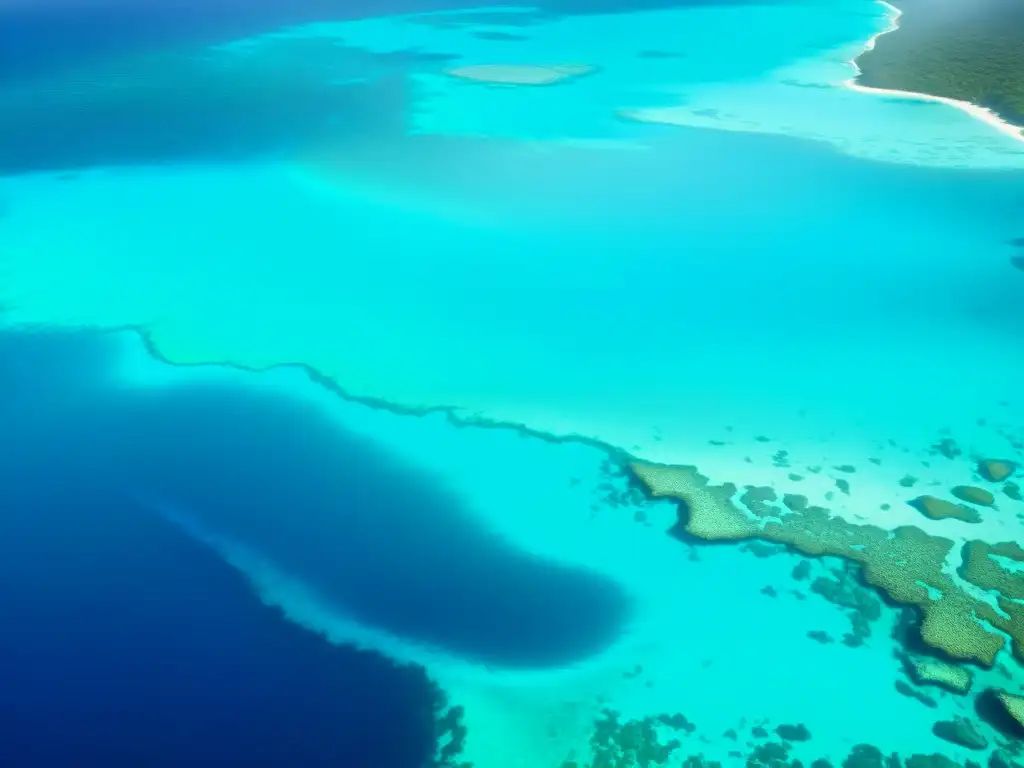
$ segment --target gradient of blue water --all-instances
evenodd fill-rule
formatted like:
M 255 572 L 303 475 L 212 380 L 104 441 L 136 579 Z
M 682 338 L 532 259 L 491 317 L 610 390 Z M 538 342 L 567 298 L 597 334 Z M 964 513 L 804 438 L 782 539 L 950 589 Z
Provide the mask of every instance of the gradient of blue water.
M 15 767 L 98 764 L 130 766 L 233 765 L 270 766 L 298 765 L 418 768 L 433 753 L 432 689 L 421 668 L 399 668 L 376 654 L 332 646 L 258 602 L 242 577 L 211 552 L 164 521 L 130 505 L 74 499 L 52 486 L 44 491 L 18 484 L 3 488 L 0 524 L 0 677 L 4 682 L 0 705 L 4 736 L 0 746 L 0 762 Z
M 217 755 L 247 765 L 417 766 L 433 748 L 432 692 L 421 669 L 397 669 L 377 656 L 334 647 L 262 606 L 236 573 L 153 511 L 151 499 L 185 509 L 204 524 L 247 543 L 311 585 L 340 610 L 376 626 L 468 656 L 512 666 L 558 664 L 594 651 L 612 641 L 628 606 L 614 587 L 598 578 L 522 556 L 472 524 L 445 490 L 355 436 L 342 434 L 302 402 L 234 386 L 208 385 L 119 391 L 108 382 L 110 347 L 102 337 L 0 334 L 0 508 L 0 675 L 5 681 L 0 712 L 21 736 L 0 744 L 0 757 L 6 765 L 40 765 L 39 761 L 92 754 L 123 764 L 180 765 Z
M 523 557 L 473 526 L 446 490 L 350 435 L 340 434 L 300 405 L 259 391 L 206 385 L 140 393 L 116 401 L 93 374 L 104 368 L 91 341 L 7 337 L 0 352 L 0 426 L 10 437 L 0 450 L 6 510 L 0 554 L 4 636 L 0 647 L 12 685 L 0 699 L 0 709 L 24 738 L 5 747 L 12 762 L 71 761 L 86 744 L 109 761 L 154 764 L 180 765 L 212 754 L 249 765 L 342 764 L 350 766 L 416 765 L 430 745 L 430 691 L 418 670 L 392 670 L 381 659 L 332 648 L 262 608 L 235 576 L 152 512 L 156 502 L 175 504 L 206 525 L 250 544 L 366 622 L 473 657 L 509 666 L 558 664 L 600 649 L 611 640 L 629 608 L 606 582 Z M 505 339 L 542 344 L 536 357 L 517 361 L 498 349 L 493 380 L 475 381 L 459 370 L 460 349 L 435 350 L 434 368 L 486 403 L 527 398 L 594 409 L 638 378 L 648 398 L 673 403 L 677 367 L 657 376 L 661 339 L 625 330 L 658 326 L 669 316 L 712 327 L 749 357 L 707 381 L 708 393 L 728 387 L 782 399 L 766 375 L 752 388 L 748 372 L 768 370 L 775 341 L 796 344 L 795 336 L 884 337 L 900 325 L 978 325 L 1015 333 L 1024 321 L 1002 258 L 944 262 L 945 249 L 918 246 L 920 234 L 902 226 L 905 209 L 887 211 L 893 198 L 970 231 L 978 208 L 995 244 L 1006 238 L 1019 219 L 1010 175 L 870 167 L 790 139 L 705 135 L 692 141 L 689 180 L 658 166 L 659 159 L 583 159 L 598 185 L 562 187 L 578 159 L 567 152 L 544 160 L 542 185 L 525 165 L 517 178 L 536 195 L 459 183 L 442 160 L 467 144 L 401 134 L 409 98 L 396 78 L 345 86 L 299 75 L 247 91 L 244 77 L 202 83 L 189 79 L 184 56 L 162 71 L 166 84 L 186 83 L 182 99 L 152 88 L 149 102 L 56 104 L 45 110 L 0 112 L 0 150 L 0 170 L 73 169 L 91 165 L 246 159 L 313 144 L 325 131 L 338 141 L 337 114 L 359 114 L 347 132 L 380 143 L 411 184 L 548 226 L 545 210 L 557 210 L 565 241 L 543 243 L 599 257 L 642 241 L 631 260 L 579 280 L 556 261 L 505 265 L 501 290 L 472 304 L 442 299 L 445 291 L 473 296 L 480 286 L 461 273 L 458 259 L 429 267 L 438 283 L 437 338 L 463 339 L 468 327 Z M 0 15 L 1 74 L 21 77 L 167 45 L 180 49 L 306 20 L 415 9 L 403 1 L 365 9 L 311 0 L 301 3 L 110 7 L 49 7 L 12 25 Z M 663 256 L 678 247 L 679 204 L 694 210 L 694 227 L 723 259 L 705 258 L 700 292 L 684 294 Z M 405 282 L 384 274 L 394 303 L 412 307 L 423 288 L 421 254 L 410 248 Z M 806 389 L 830 407 L 844 407 L 827 385 L 829 371 L 810 361 Z M 764 187 L 745 191 L 743 228 L 758 235 L 756 254 L 736 230 L 737 193 L 755 170 Z M 786 252 L 786 270 L 803 269 L 815 290 L 794 291 L 777 255 Z M 811 245 L 794 257 L 787 243 L 796 221 Z M 611 0 L 583 8 L 550 4 L 551 12 L 609 10 L 626 4 Z M 809 331 L 794 312 L 769 317 L 779 301 L 814 319 Z M 368 60 L 340 51 L 338 60 L 356 72 Z M 439 250 L 455 252 L 457 239 L 438 229 Z M 871 293 L 850 288 L 867 273 L 878 285 Z M 565 374 L 557 380 L 543 364 L 547 352 Z M 808 186 L 822 213 L 805 215 Z M 216 723 L 216 738 L 195 740 L 195 732 Z M 507 243 L 530 245 L 534 234 L 525 229 Z M 609 360 L 609 375 L 595 376 L 592 361 Z M 393 64 L 383 56 L 369 63 L 377 75 Z M 558 203 L 566 198 L 583 214 L 570 217 Z M 296 292 L 309 302 L 309 285 L 296 279 Z M 878 375 L 879 403 L 892 383 Z M 865 211 L 851 228 L 849 210 Z M 946 306 L 935 295 L 958 297 Z
M 244 37 L 286 25 L 315 21 L 334 20 L 479 7 L 479 3 L 467 0 L 292 0 L 283 3 L 278 0 L 218 0 L 214 4 L 205 0 L 104 0 L 6 0 L 0 4 L 0 50 L 5 51 L 0 63 L 0 78 L 24 77 L 80 64 L 95 59 L 148 50 L 156 46 L 197 45 Z M 552 15 L 600 13 L 621 10 L 672 7 L 680 5 L 747 5 L 749 0 L 620 0 L 550 0 L 539 5 Z

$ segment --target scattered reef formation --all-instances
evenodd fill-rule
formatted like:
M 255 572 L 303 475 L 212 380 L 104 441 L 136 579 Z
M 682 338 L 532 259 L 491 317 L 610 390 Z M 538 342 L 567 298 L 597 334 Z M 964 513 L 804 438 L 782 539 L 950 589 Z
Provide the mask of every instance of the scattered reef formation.
M 909 504 L 930 519 L 935 520 L 955 519 L 969 523 L 981 523 L 981 517 L 978 511 L 962 504 L 958 504 L 929 495 L 923 495 L 910 501 Z
M 776 734 L 785 741 L 791 742 L 796 741 L 800 742 L 810 740 L 811 736 L 810 732 L 804 724 L 787 724 L 779 725 L 775 730 Z
M 988 768 L 1022 768 L 1021 763 L 1015 760 L 1013 756 L 1008 751 L 1001 749 L 996 749 L 991 754 L 988 763 Z
M 959 763 L 945 756 L 938 754 L 932 754 L 930 755 L 914 755 L 907 759 L 906 764 L 907 768 L 963 768 Z M 966 767 L 980 768 L 978 765 L 967 762 Z
M 441 688 L 434 683 L 435 699 L 433 712 L 435 741 L 437 749 L 429 768 L 472 768 L 471 764 L 461 759 L 468 730 L 464 724 L 464 707 L 450 704 L 447 696 Z
M 1006 644 L 1002 632 L 1010 636 L 1014 655 L 1024 662 L 1024 602 L 1016 602 L 1003 592 L 995 597 L 998 608 L 962 586 L 946 569 L 946 563 L 954 553 L 954 541 L 929 534 L 914 526 L 902 526 L 890 531 L 873 525 L 853 523 L 831 514 L 828 509 L 812 505 L 797 511 L 781 505 L 770 505 L 770 516 L 756 504 L 753 510 L 734 500 L 739 490 L 735 484 L 712 485 L 695 467 L 633 461 L 628 464 L 635 482 L 652 498 L 675 500 L 678 504 L 678 521 L 672 533 L 680 538 L 713 541 L 735 541 L 759 539 L 785 545 L 809 556 L 833 555 L 860 565 L 863 580 L 898 604 L 917 608 L 921 616 L 919 635 L 925 644 L 953 659 L 973 661 L 990 667 Z M 1009 569 L 986 553 L 979 542 L 962 566 L 962 577 L 985 589 L 987 585 L 1023 584 L 1024 573 Z M 999 545 L 999 552 L 1011 552 L 1014 545 Z
M 1011 600 L 1024 600 L 1024 575 L 1019 568 L 1013 568 L 1013 563 L 1024 567 L 1024 548 L 1014 542 L 1004 542 L 991 545 L 983 541 L 973 540 L 965 544 L 962 551 L 962 564 L 958 571 L 962 578 L 984 589 L 997 592 L 1009 600 L 1000 601 L 1000 607 L 1012 608 Z
M 938 737 L 955 744 L 974 750 L 982 750 L 988 748 L 988 740 L 981 734 L 970 720 L 960 717 L 955 717 L 951 720 L 936 722 L 931 730 Z
M 558 768 L 723 768 L 722 763 L 690 749 L 697 743 L 709 743 L 709 738 L 698 733 L 696 726 L 681 714 L 665 715 L 628 720 L 615 711 L 606 708 L 594 722 L 588 756 L 569 755 Z M 747 741 L 744 750 L 742 737 L 733 728 L 721 736 L 736 744 L 728 756 L 728 765 L 744 765 L 748 768 L 837 768 L 833 762 L 823 756 L 806 762 L 793 756 L 794 744 L 813 745 L 810 731 L 802 724 L 786 724 L 775 727 L 775 740 L 762 725 L 754 725 L 749 732 L 754 741 Z M 941 754 L 915 754 L 904 758 L 894 753 L 887 755 L 874 745 L 861 743 L 854 746 L 840 764 L 844 768 L 979 768 L 981 764 L 968 760 L 961 763 Z M 935 723 L 933 731 L 942 738 L 958 746 L 973 750 L 987 749 L 988 741 L 972 722 L 961 716 Z M 989 757 L 988 768 L 1021 768 L 1005 748 L 996 748 Z M 740 723 L 741 729 L 748 723 L 745 717 Z
M 959 695 L 964 695 L 969 692 L 973 682 L 973 674 L 966 668 L 936 659 L 928 658 L 908 657 L 903 660 L 905 668 L 913 681 L 919 685 L 930 685 L 939 687 Z
M 851 631 L 842 638 L 843 644 L 852 647 L 861 646 L 871 633 L 871 624 L 881 617 L 881 603 L 873 591 L 863 585 L 859 579 L 858 566 L 850 561 L 843 561 L 841 567 L 829 569 L 829 575 L 816 578 L 810 585 L 811 591 L 823 597 L 830 602 L 844 609 L 851 623 Z
M 982 459 L 978 461 L 977 470 L 979 475 L 988 482 L 996 483 L 1000 483 L 1010 478 L 1017 471 L 1017 464 L 1013 461 L 1001 459 Z
M 563 762 L 560 768 L 655 768 L 668 765 L 671 757 L 682 745 L 681 739 L 693 733 L 695 726 L 682 713 L 666 714 L 639 719 L 623 720 L 618 712 L 606 708 L 595 722 L 590 742 L 591 760 L 581 764 L 576 756 L 570 756 Z
M 996 689 L 992 689 L 987 692 L 993 701 L 997 703 L 1008 718 L 1007 722 L 1015 723 L 1015 726 L 1011 726 L 1017 736 L 1024 736 L 1024 695 L 1012 694 L 1003 690 Z
M 932 445 L 929 451 L 930 455 L 941 455 L 948 459 L 955 459 L 962 455 L 963 451 L 952 437 L 944 437 Z
M 974 486 L 956 486 L 950 491 L 953 496 L 963 501 L 982 506 L 993 506 L 995 501 L 993 494 L 988 490 Z

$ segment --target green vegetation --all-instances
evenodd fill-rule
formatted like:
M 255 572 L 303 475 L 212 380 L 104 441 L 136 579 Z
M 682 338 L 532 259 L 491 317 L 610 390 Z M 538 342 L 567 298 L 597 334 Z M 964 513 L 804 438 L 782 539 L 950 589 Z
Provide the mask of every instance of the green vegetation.
M 952 0 L 892 0 L 901 11 L 898 31 L 879 37 L 873 50 L 864 53 L 856 62 L 863 72 L 858 81 L 868 86 L 924 93 L 965 101 L 991 109 L 1008 122 L 1024 127 L 1024 4 L 1018 0 L 975 0 L 965 3 Z
M 945 569 L 955 545 L 952 540 L 930 535 L 917 527 L 901 526 L 889 531 L 873 525 L 850 522 L 819 506 L 810 506 L 797 512 L 780 506 L 764 510 L 766 494 L 760 493 L 755 504 L 745 503 L 745 495 L 734 501 L 739 487 L 733 483 L 714 485 L 693 466 L 661 465 L 633 460 L 628 466 L 633 478 L 650 498 L 673 499 L 679 504 L 679 522 L 672 532 L 678 536 L 713 541 L 737 541 L 757 539 L 787 546 L 811 557 L 831 555 L 859 564 L 865 583 L 884 592 L 895 603 L 918 608 L 921 615 L 920 636 L 924 643 L 954 660 L 973 661 L 990 668 L 1005 645 L 1002 632 L 1010 636 L 1015 657 L 1024 664 L 1024 603 L 1013 596 L 1024 593 L 1024 573 L 1008 567 L 990 555 L 1018 562 L 1024 561 L 1024 549 L 1009 541 L 992 545 L 976 540 L 963 547 L 960 577 L 983 589 L 999 590 L 995 605 L 963 588 Z

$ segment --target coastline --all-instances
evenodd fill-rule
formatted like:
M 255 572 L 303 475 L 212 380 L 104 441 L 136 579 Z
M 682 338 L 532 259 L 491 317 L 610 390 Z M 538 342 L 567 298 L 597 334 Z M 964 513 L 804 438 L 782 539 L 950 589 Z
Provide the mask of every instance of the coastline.
M 863 72 L 858 63 L 860 57 L 874 49 L 879 38 L 900 29 L 899 19 L 903 15 L 903 11 L 885 0 L 877 0 L 889 13 L 889 25 L 869 39 L 862 50 L 850 63 L 854 70 L 853 76 L 842 83 L 843 86 L 857 92 L 892 96 L 911 99 L 941 103 L 961 110 L 973 118 L 986 124 L 1015 140 L 1024 142 L 1024 127 L 1008 122 L 991 109 L 966 101 L 925 93 L 864 85 L 858 82 Z

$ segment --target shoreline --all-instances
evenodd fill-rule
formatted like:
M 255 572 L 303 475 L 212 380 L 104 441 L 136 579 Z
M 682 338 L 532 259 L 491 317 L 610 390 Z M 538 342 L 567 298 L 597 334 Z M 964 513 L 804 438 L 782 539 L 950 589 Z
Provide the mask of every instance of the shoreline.
M 874 87 L 861 84 L 857 81 L 863 72 L 857 62 L 862 55 L 874 49 L 878 38 L 886 34 L 896 31 L 900 28 L 899 21 L 904 12 L 886 0 L 877 0 L 888 12 L 889 25 L 871 37 L 865 44 L 861 52 L 849 62 L 854 70 L 853 76 L 842 83 L 842 86 L 859 93 L 886 95 L 923 101 L 936 102 L 959 109 L 971 117 L 984 123 L 1015 140 L 1024 142 L 1024 127 L 1017 126 L 1005 120 L 990 109 L 965 101 L 925 93 Z

